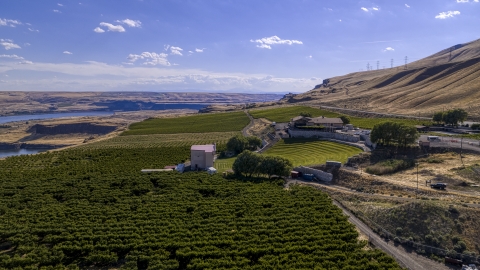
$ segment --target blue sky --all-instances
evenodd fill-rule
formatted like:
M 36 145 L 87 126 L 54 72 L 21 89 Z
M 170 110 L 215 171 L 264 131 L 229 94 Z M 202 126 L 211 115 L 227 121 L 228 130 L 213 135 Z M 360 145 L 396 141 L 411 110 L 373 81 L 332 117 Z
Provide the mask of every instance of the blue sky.
M 468 42 L 480 38 L 480 0 L 363 1 L 277 0 L 86 0 L 66 1 L 4 0 L 0 5 L 0 91 L 144 91 L 275 92 L 282 93 L 307 91 L 326 78 L 366 69 L 367 62 L 374 66 L 380 61 L 379 68 L 390 67 L 392 58 L 395 66 L 403 64 L 405 56 L 414 61 L 456 44 Z

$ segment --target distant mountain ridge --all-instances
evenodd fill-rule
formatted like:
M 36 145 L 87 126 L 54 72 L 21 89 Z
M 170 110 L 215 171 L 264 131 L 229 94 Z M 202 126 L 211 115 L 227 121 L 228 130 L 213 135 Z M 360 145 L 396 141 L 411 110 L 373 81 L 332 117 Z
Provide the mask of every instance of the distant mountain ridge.
M 287 97 L 281 100 L 288 103 L 305 102 L 335 106 L 344 108 L 427 116 L 431 116 L 434 111 L 440 111 L 455 107 L 466 109 L 471 117 L 480 119 L 480 39 L 470 42 L 456 45 L 409 64 L 406 70 L 403 66 L 386 69 L 351 73 L 346 75 L 329 78 L 324 85 L 320 85 L 305 93 Z

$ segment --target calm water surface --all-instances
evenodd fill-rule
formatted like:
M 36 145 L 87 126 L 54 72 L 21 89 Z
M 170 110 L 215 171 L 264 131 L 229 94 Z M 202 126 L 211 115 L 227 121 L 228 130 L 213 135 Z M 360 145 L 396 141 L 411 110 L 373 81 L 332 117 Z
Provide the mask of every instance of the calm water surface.
M 47 151 L 50 149 L 13 149 L 11 150 L 0 150 L 0 158 L 5 158 L 5 157 L 22 155 L 31 154 L 35 154 L 41 152 Z
M 42 114 L 26 115 L 4 116 L 0 117 L 0 124 L 4 124 L 9 122 L 22 121 L 37 120 L 46 119 L 50 119 L 66 117 L 73 117 L 94 116 L 98 116 L 113 115 L 113 112 L 97 111 L 92 111 L 90 112 L 80 112 L 62 113 Z

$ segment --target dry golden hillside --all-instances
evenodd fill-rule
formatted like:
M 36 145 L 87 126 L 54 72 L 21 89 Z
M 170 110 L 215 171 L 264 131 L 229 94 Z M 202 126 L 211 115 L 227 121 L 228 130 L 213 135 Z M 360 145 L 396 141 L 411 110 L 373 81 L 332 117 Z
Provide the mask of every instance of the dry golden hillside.
M 455 107 L 464 108 L 475 119 L 480 119 L 480 39 L 472 42 L 457 45 L 415 62 L 409 64 L 407 70 L 403 67 L 396 67 L 388 69 L 351 73 L 343 76 L 330 78 L 328 84 L 320 86 L 305 93 L 284 99 L 288 103 L 304 102 L 373 111 L 427 116 L 431 116 L 433 112 Z

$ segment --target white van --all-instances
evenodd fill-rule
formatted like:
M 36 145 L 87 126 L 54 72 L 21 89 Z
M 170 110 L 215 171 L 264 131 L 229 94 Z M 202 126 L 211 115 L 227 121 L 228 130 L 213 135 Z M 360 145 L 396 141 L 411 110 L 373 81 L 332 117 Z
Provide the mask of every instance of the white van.
M 427 140 L 430 141 L 440 141 L 440 137 L 438 136 L 427 136 Z

